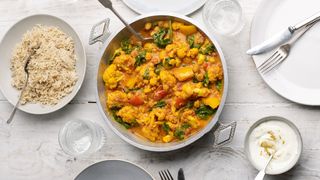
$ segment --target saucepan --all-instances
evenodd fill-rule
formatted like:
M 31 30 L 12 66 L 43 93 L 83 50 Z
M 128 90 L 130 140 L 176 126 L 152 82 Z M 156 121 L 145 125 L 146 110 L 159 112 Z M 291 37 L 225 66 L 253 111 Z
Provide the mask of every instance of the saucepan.
M 138 30 L 143 28 L 145 23 L 161 20 L 171 20 L 194 25 L 213 42 L 221 59 L 224 75 L 224 85 L 223 94 L 220 105 L 215 114 L 208 124 L 205 127 L 195 134 L 184 140 L 178 142 L 162 143 L 149 142 L 135 135 L 126 129 L 113 119 L 107 110 L 106 103 L 106 91 L 104 82 L 102 76 L 104 71 L 108 66 L 108 58 L 109 60 L 115 50 L 120 47 L 120 42 L 125 38 L 131 36 L 130 32 L 124 25 L 120 27 L 115 31 L 111 33 L 109 30 L 109 19 L 104 20 L 96 24 L 92 29 L 89 41 L 89 44 L 93 44 L 97 42 L 103 43 L 99 58 L 100 61 L 97 68 L 96 93 L 98 106 L 101 113 L 106 122 L 113 131 L 121 138 L 132 145 L 145 150 L 159 152 L 173 151 L 184 147 L 194 142 L 206 134 L 211 132 L 214 137 L 213 146 L 218 147 L 230 142 L 233 138 L 236 126 L 236 121 L 226 125 L 219 122 L 219 119 L 226 100 L 228 89 L 228 82 L 227 65 L 222 51 L 217 40 L 216 39 L 213 34 L 209 34 L 203 26 L 192 19 L 185 16 L 173 13 L 159 12 L 139 16 L 128 23 L 135 29 Z M 220 137 L 225 136 L 224 139 Z

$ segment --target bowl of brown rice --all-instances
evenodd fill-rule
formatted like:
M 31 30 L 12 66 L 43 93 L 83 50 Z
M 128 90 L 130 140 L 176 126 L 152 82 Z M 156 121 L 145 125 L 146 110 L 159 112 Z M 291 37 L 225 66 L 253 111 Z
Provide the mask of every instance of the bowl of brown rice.
M 50 15 L 33 15 L 20 20 L 9 29 L 3 38 L 0 44 L 0 52 L 1 56 L 0 67 L 0 89 L 2 93 L 11 104 L 15 104 L 18 100 L 22 89 L 26 81 L 24 67 L 28 56 L 30 60 L 28 66 L 29 77 L 26 88 L 21 97 L 19 109 L 28 113 L 35 114 L 45 114 L 50 113 L 62 108 L 72 100 L 79 90 L 83 82 L 86 69 L 86 57 L 83 45 L 79 37 L 73 28 L 67 23 L 61 19 Z

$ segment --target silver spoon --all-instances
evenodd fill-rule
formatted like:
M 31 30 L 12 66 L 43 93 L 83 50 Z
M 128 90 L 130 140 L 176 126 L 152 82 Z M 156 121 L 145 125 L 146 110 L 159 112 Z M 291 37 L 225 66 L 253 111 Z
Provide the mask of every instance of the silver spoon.
M 139 33 L 134 30 L 120 15 L 117 11 L 113 8 L 112 3 L 110 0 L 99 0 L 100 3 L 105 7 L 109 9 L 121 20 L 134 36 L 136 36 L 139 40 L 144 41 L 149 41 L 154 39 L 150 37 L 144 37 Z
M 260 169 L 260 171 L 256 177 L 255 176 L 255 180 L 263 180 L 263 179 L 265 175 L 266 169 L 269 164 L 271 161 L 274 155 L 274 152 L 269 158 L 266 165 L 265 166 L 261 171 Z
M 28 67 L 31 57 L 35 52 L 35 48 L 32 48 L 32 49 L 31 53 L 27 56 L 25 57 L 27 58 L 24 66 L 25 76 L 25 82 L 23 87 L 20 93 L 20 94 L 19 98 L 12 111 L 9 117 L 6 122 L 8 124 L 10 124 L 12 121 L 18 106 L 22 98 L 23 93 L 26 87 L 27 87 L 29 76 Z

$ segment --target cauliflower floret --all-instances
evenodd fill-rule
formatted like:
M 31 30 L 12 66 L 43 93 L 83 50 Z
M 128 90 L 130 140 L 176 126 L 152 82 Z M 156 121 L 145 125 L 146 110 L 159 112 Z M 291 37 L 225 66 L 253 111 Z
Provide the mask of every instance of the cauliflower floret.
M 185 99 L 191 97 L 189 96 L 194 96 L 192 95 L 199 97 L 206 97 L 210 94 L 210 90 L 206 88 L 202 88 L 202 87 L 201 83 L 193 84 L 195 83 L 187 83 L 182 86 L 182 92 L 180 95 L 178 92 L 177 96 L 178 95 Z
M 122 72 L 118 71 L 116 66 L 113 64 L 112 64 L 104 71 L 103 75 L 103 79 L 107 88 L 112 89 L 116 88 L 118 84 L 118 83 L 124 76 Z
M 152 43 L 145 43 L 144 48 L 146 51 L 151 52 L 155 50 L 157 50 L 157 48 L 156 44 Z
M 168 86 L 173 87 L 176 83 L 176 79 L 170 72 L 165 70 L 161 70 L 160 74 L 160 78 L 163 84 L 167 84 Z
M 175 49 L 176 47 L 176 45 L 174 44 L 168 44 L 165 49 L 168 53 L 169 52 Z
M 157 85 L 157 83 L 159 79 L 159 78 L 155 76 L 156 77 L 152 77 L 149 82 L 151 83 L 149 84 L 153 86 Z
M 169 135 L 164 136 L 162 139 L 163 142 L 167 143 L 172 141 L 174 137 L 172 134 L 167 134 Z
M 188 57 L 194 58 L 198 55 L 199 49 L 197 48 L 193 48 L 189 50 L 187 54 Z
M 117 66 L 120 69 L 122 69 L 126 71 L 130 71 L 130 67 L 134 66 L 135 60 L 133 57 L 127 54 L 123 54 L 123 55 L 118 56 L 113 60 L 113 64 Z
M 128 97 L 127 97 L 126 93 L 125 93 L 121 91 L 113 91 L 115 92 L 111 92 L 107 93 L 107 105 L 109 108 L 116 107 L 121 107 L 128 101 Z
M 127 79 L 125 83 L 125 86 L 130 89 L 134 88 L 136 83 L 137 83 L 138 79 L 135 77 L 131 77 L 127 78 Z
M 159 137 L 159 129 L 157 128 L 152 128 L 145 126 L 142 128 L 142 132 L 146 138 L 147 138 L 151 141 L 153 141 L 153 142 L 157 140 L 157 137 Z
M 203 64 L 206 58 L 206 56 L 202 54 L 200 54 L 199 53 L 197 62 L 199 65 Z
M 160 121 L 165 119 L 166 114 L 166 110 L 161 108 L 156 108 L 152 110 L 152 111 L 158 119 Z
M 150 30 L 152 26 L 152 23 L 148 22 L 149 23 L 146 23 L 144 27 L 146 31 L 147 30 Z
M 192 116 L 188 116 L 188 122 L 191 126 L 193 128 L 197 128 L 201 125 L 198 119 Z
M 208 74 L 209 80 L 210 82 L 214 82 L 218 80 L 221 80 L 223 77 L 223 71 L 221 67 L 222 66 L 218 66 L 217 65 L 213 66 L 210 66 L 208 69 Z
M 121 117 L 123 120 L 124 121 L 130 123 L 135 120 L 138 115 L 138 112 L 137 107 L 131 106 L 124 106 L 124 107 L 120 109 L 117 113 L 117 115 Z
M 181 48 L 177 50 L 177 56 L 182 59 L 183 58 L 186 56 L 187 52 L 188 49 L 186 48 Z
M 172 87 L 176 84 L 176 80 L 174 76 L 168 71 L 164 70 L 161 70 L 160 74 L 160 78 L 163 84 L 165 84 L 171 87 Z

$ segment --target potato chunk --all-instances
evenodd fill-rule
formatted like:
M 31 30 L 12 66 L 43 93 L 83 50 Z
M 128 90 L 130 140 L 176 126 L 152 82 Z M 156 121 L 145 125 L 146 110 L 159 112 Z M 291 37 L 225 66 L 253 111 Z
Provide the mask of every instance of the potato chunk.
M 179 29 L 180 27 L 180 32 L 181 32 L 186 35 L 189 35 L 197 32 L 197 28 L 193 25 L 180 25 Z
M 218 107 L 220 103 L 220 100 L 218 98 L 214 97 L 208 97 L 203 99 L 203 103 L 210 106 L 210 107 L 214 109 Z
M 173 73 L 176 78 L 180 81 L 184 81 L 189 79 L 193 77 L 194 75 L 193 68 L 190 66 L 185 66 L 187 67 L 182 67 L 175 69 L 174 69 Z

